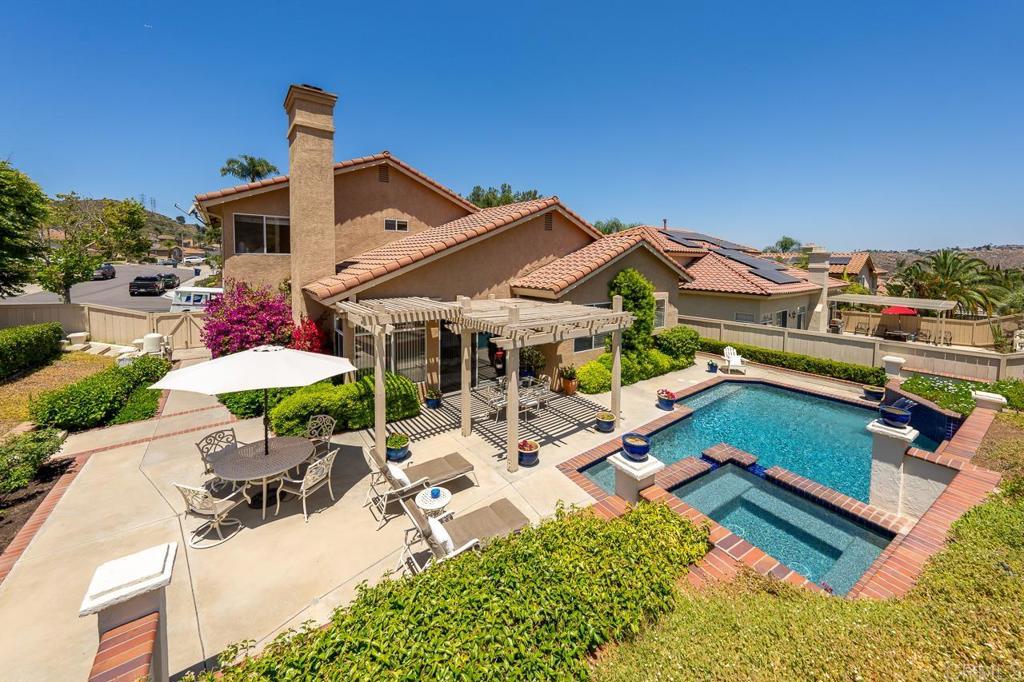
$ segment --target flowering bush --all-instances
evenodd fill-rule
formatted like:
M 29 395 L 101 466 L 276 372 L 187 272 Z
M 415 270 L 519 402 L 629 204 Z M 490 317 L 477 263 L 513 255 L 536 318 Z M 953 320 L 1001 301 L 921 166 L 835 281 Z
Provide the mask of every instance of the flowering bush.
M 206 306 L 207 317 L 202 339 L 214 358 L 266 344 L 288 345 L 292 338 L 293 325 L 290 306 L 284 294 L 272 292 L 269 288 L 254 287 L 242 282 L 227 282 L 223 295 L 212 299 Z
M 524 439 L 518 442 L 518 450 L 525 452 L 533 452 L 539 450 L 539 444 L 536 440 Z
M 325 353 L 327 346 L 327 336 L 315 321 L 304 317 L 298 326 L 295 326 L 292 331 L 292 340 L 290 346 L 293 349 L 317 353 Z

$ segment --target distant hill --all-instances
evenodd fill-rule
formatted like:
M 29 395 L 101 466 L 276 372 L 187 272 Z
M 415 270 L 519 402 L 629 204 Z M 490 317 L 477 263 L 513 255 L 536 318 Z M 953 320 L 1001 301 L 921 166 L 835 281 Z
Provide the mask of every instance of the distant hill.
M 963 247 L 955 246 L 950 248 L 980 259 L 992 266 L 999 266 L 1005 269 L 1010 268 L 1024 268 L 1024 245 L 987 245 L 976 247 Z M 912 249 L 903 251 L 870 250 L 874 264 L 891 272 L 895 271 L 901 261 L 908 264 L 917 259 L 926 257 L 936 250 L 922 250 Z
M 146 209 L 147 221 L 146 230 L 149 237 L 154 239 L 159 235 L 171 235 L 195 238 L 198 234 L 197 224 L 189 224 L 181 225 L 172 217 Z M 101 210 L 103 206 L 114 200 L 105 198 L 103 199 L 82 199 L 88 211 L 89 209 Z

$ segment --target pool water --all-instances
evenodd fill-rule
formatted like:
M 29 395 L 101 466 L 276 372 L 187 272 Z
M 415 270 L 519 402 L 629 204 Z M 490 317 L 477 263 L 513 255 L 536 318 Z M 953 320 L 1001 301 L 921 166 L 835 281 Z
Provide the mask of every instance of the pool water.
M 754 475 L 729 463 L 675 490 L 673 494 L 784 564 L 818 584 L 827 583 L 835 594 L 846 595 L 892 538 L 861 526 L 834 512 Z
M 652 435 L 651 454 L 668 465 L 686 457 L 697 457 L 710 446 L 723 442 L 758 456 L 758 463 L 766 468 L 777 465 L 862 501 L 868 502 L 870 481 L 872 438 L 865 426 L 878 415 L 874 408 L 858 406 L 769 385 L 726 382 L 679 401 L 694 410 L 692 415 Z M 584 474 L 608 492 L 614 491 L 614 471 L 607 462 L 602 461 L 584 470 Z M 937 443 L 920 437 L 914 446 L 934 452 Z

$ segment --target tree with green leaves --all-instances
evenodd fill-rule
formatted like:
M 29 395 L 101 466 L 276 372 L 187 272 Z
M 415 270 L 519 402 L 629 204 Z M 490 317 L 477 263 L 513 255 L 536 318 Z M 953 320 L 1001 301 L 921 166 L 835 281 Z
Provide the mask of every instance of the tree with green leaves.
M 47 216 L 47 199 L 41 188 L 26 175 L 13 167 L 6 161 L 0 161 L 0 298 L 20 294 L 23 286 L 32 280 L 33 271 L 42 252 L 43 243 L 39 238 L 39 231 Z
M 105 204 L 99 216 L 100 240 L 103 255 L 109 259 L 119 255 L 128 260 L 136 260 L 148 253 L 149 241 L 145 233 L 147 219 L 146 210 L 141 203 L 133 199 L 127 199 L 123 201 L 110 201 Z
M 605 234 L 615 233 L 636 227 L 642 224 L 637 222 L 626 223 L 617 217 L 613 217 L 606 220 L 599 220 L 594 222 L 593 225 L 597 230 Z
M 991 315 L 999 308 L 1010 293 L 1007 286 L 1012 284 L 1015 276 L 1009 273 L 992 269 L 982 260 L 952 249 L 944 249 L 917 260 L 898 270 L 886 285 L 888 295 L 949 300 L 957 302 L 957 313 L 971 315 L 981 312 Z
M 491 187 L 484 189 L 481 185 L 474 186 L 467 198 L 472 203 L 481 208 L 486 208 L 539 199 L 541 195 L 538 190 L 534 189 L 519 191 L 514 191 L 509 183 L 502 183 L 499 188 Z
M 652 348 L 655 310 L 654 285 L 634 268 L 626 268 L 618 273 L 609 285 L 609 300 L 616 295 L 623 296 L 623 309 L 633 314 L 634 320 L 632 326 L 622 332 L 622 347 L 624 352 L 643 351 Z
M 784 235 L 773 244 L 765 248 L 765 251 L 780 253 L 792 253 L 800 250 L 802 246 L 801 242 L 792 237 Z
M 237 157 L 232 157 L 226 160 L 225 164 L 220 171 L 222 176 L 233 176 L 251 182 L 255 182 L 279 172 L 278 168 L 265 158 L 242 154 Z

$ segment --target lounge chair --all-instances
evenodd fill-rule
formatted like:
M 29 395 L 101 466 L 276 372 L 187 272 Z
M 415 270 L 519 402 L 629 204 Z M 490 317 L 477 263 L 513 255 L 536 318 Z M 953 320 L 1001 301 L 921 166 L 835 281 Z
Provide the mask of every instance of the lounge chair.
M 404 470 L 392 462 L 388 462 L 377 453 L 375 448 L 369 448 L 367 461 L 375 475 L 371 476 L 370 486 L 363 506 L 370 505 L 371 511 L 378 520 L 378 530 L 388 521 L 387 506 L 410 492 L 417 492 L 425 487 L 439 485 L 463 477 L 471 478 L 474 484 L 479 485 L 473 465 L 460 454 L 455 452 L 418 464 L 410 464 Z
M 228 516 L 229 512 L 243 501 L 242 488 L 232 491 L 229 495 L 222 497 L 217 497 L 208 488 L 199 488 L 177 483 L 173 483 L 184 499 L 186 506 L 186 512 L 208 519 L 193 532 L 189 542 L 190 547 L 200 549 L 199 540 L 204 538 L 212 532 L 216 532 L 220 541 L 225 540 L 222 530 L 222 526 L 229 525 L 236 525 L 241 527 L 241 521 Z
M 723 360 L 725 364 L 724 368 L 726 371 L 731 373 L 734 369 L 742 373 L 746 374 L 746 367 L 743 363 L 743 359 L 732 346 L 727 346 L 724 350 Z
M 433 564 L 456 557 L 465 552 L 478 548 L 487 541 L 522 530 L 529 525 L 529 519 L 507 498 L 500 499 L 485 507 L 473 510 L 456 516 L 450 511 L 437 518 L 427 518 L 416 505 L 411 494 L 400 499 L 401 506 L 414 525 L 411 533 L 406 533 L 406 541 L 399 559 L 397 570 L 407 564 L 413 573 L 419 573 Z M 417 559 L 413 549 L 422 539 L 430 550 L 430 556 L 421 564 Z
M 279 513 L 282 493 L 291 493 L 301 498 L 305 523 L 308 522 L 307 498 L 326 485 L 332 501 L 335 500 L 331 483 L 331 473 L 337 450 L 330 450 L 322 457 L 309 462 L 302 479 L 294 479 L 286 476 L 282 477 L 276 495 L 277 499 L 275 513 L 275 517 Z

